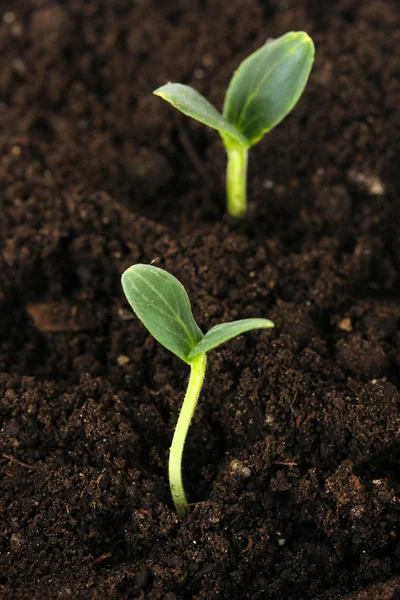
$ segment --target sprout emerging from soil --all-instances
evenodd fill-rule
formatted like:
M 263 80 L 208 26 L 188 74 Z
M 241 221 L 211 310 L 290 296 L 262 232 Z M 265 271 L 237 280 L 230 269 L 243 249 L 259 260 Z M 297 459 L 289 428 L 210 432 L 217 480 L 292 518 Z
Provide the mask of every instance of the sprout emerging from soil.
M 223 114 L 219 113 L 202 95 L 189 86 L 177 83 L 169 83 L 155 90 L 154 93 L 169 102 L 183 113 L 217 130 L 221 136 L 228 155 L 227 180 L 227 209 L 229 214 L 238 218 L 243 217 L 247 209 L 246 189 L 248 150 L 283 119 L 296 105 L 306 85 L 314 58 L 314 46 L 310 37 L 304 32 L 290 32 L 277 39 L 270 41 L 243 61 L 232 77 L 224 101 Z
M 247 319 L 221 324 L 212 328 L 204 335 L 194 320 L 188 295 L 180 282 L 166 271 L 151 265 L 136 264 L 125 271 L 122 277 L 122 284 L 126 297 L 137 316 L 155 339 L 189 365 L 191 369 L 189 383 L 174 434 L 169 457 L 169 478 L 171 494 L 178 515 L 182 517 L 188 512 L 188 504 L 182 481 L 182 457 L 185 441 L 190 424 L 201 390 L 205 373 L 207 352 L 242 333 L 259 328 L 269 328 L 275 326 L 270 320 L 259 318 Z

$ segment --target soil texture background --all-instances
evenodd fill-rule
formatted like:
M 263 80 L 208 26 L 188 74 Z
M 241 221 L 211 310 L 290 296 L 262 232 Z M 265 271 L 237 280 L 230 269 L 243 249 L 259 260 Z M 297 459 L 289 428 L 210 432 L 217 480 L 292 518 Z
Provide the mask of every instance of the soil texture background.
M 400 151 L 400 8 L 398 2 L 291 0 L 63 0 L 8 0 L 0 7 L 0 597 L 9 600 L 99 599 L 200 600 L 393 600 L 400 597 L 400 411 L 400 246 L 399 173 Z M 295 111 L 249 153 L 249 212 L 243 224 L 234 224 L 224 215 L 225 154 L 217 133 L 180 115 L 151 92 L 169 80 L 191 84 L 220 108 L 229 79 L 243 58 L 267 40 L 291 30 L 306 30 L 316 42 L 316 60 L 307 89 Z M 181 522 L 173 512 L 166 474 L 169 448 L 188 377 L 187 367 L 149 336 L 124 299 L 119 275 L 133 263 L 154 261 L 180 279 L 190 295 L 195 317 L 203 331 L 220 322 L 249 317 L 271 318 L 276 329 L 249 333 L 210 353 L 208 373 L 184 452 L 184 479 L 194 510 Z

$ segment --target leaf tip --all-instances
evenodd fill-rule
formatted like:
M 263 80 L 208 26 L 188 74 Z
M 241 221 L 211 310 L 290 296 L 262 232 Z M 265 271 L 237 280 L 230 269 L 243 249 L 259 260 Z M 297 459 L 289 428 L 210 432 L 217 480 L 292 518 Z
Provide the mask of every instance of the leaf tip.
M 157 88 L 157 89 L 153 91 L 153 94 L 162 98 L 165 99 L 165 94 L 159 90 L 161 90 L 161 88 Z
M 136 265 L 133 265 L 126 269 L 122 274 L 121 279 L 121 283 L 124 290 L 125 292 L 127 284 L 131 275 L 132 275 Z
M 265 328 L 274 328 L 275 326 L 274 322 L 271 321 L 267 319 L 264 320 L 265 322 L 263 326 Z
M 305 32 L 303 31 L 293 31 L 286 34 L 288 38 L 294 40 L 298 41 L 302 41 L 311 40 L 310 36 Z
M 300 31 L 298 32 L 292 32 L 292 39 L 298 43 L 298 45 L 301 45 L 305 47 L 308 46 L 311 50 L 313 55 L 314 55 L 315 49 L 314 44 L 312 39 L 306 32 Z

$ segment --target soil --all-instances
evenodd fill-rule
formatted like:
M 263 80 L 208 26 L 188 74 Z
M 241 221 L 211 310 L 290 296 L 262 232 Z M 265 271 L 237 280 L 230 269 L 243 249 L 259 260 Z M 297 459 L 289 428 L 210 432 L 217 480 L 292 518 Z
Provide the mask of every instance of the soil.
M 163 599 L 386 600 L 400 598 L 399 498 L 400 262 L 399 160 L 400 156 L 400 8 L 397 1 L 239 0 L 87 0 L 7 0 L 0 8 L 0 376 L 1 458 L 0 597 L 6 599 Z M 225 155 L 218 134 L 178 114 L 150 92 L 170 79 L 193 85 L 220 108 L 229 78 L 242 59 L 266 40 L 291 30 L 306 30 L 316 42 L 316 60 L 308 87 L 294 112 L 250 152 L 249 213 L 243 225 L 234 224 L 224 214 Z M 196 319 L 204 330 L 224 320 L 261 316 L 273 319 L 277 328 L 244 335 L 210 354 L 208 374 L 184 453 L 184 479 L 194 510 L 181 522 L 173 511 L 166 474 L 168 452 L 188 376 L 187 367 L 153 340 L 129 308 L 120 288 L 120 275 L 130 264 L 153 261 L 179 278 L 188 290 Z

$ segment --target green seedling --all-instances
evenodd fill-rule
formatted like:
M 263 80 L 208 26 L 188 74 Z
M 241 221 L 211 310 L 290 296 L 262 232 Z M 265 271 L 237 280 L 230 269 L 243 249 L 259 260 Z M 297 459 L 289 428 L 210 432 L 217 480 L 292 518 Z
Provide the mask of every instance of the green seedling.
M 253 329 L 274 327 L 271 321 L 261 318 L 247 319 L 221 324 L 212 328 L 204 335 L 194 319 L 188 295 L 180 282 L 166 271 L 151 265 L 136 264 L 125 271 L 122 277 L 122 285 L 128 301 L 138 317 L 156 340 L 190 366 L 190 377 L 187 390 L 175 430 L 169 456 L 169 480 L 171 493 L 178 516 L 184 516 L 188 511 L 188 504 L 182 481 L 182 458 L 185 441 L 192 417 L 202 388 L 206 367 L 206 354 L 211 350 L 231 339 Z
M 306 85 L 314 58 L 314 46 L 310 37 L 304 32 L 290 32 L 266 44 L 243 61 L 231 79 L 225 98 L 222 114 L 198 92 L 189 86 L 177 83 L 169 83 L 155 90 L 154 93 L 169 102 L 183 113 L 201 122 L 218 131 L 222 138 L 228 157 L 227 178 L 227 209 L 229 214 L 238 218 L 243 217 L 247 209 L 246 189 L 248 154 L 249 148 L 256 144 L 262 137 L 284 119 L 297 103 Z

